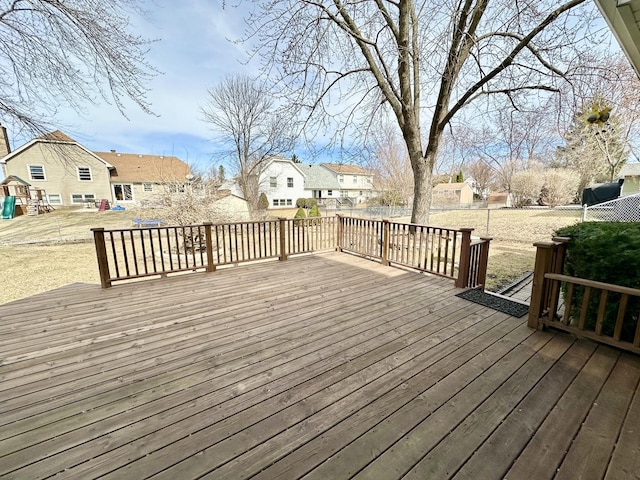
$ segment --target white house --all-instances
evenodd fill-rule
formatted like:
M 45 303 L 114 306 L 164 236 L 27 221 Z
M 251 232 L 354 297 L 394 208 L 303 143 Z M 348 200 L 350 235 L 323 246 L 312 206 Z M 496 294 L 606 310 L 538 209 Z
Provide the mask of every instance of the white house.
M 269 202 L 270 208 L 286 207 L 295 207 L 296 200 L 307 196 L 304 185 L 305 175 L 298 165 L 290 160 L 280 157 L 275 157 L 269 161 L 262 170 L 259 180 L 259 189 L 260 193 L 265 193 Z

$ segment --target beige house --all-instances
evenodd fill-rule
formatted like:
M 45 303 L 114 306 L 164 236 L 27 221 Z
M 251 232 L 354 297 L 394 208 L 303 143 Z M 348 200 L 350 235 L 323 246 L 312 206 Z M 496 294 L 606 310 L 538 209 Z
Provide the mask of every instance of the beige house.
M 349 199 L 355 204 L 362 203 L 375 196 L 373 184 L 373 174 L 361 167 L 356 165 L 350 165 L 330 163 L 322 163 L 321 166 L 325 168 L 337 179 L 339 187 L 339 197 Z M 338 196 L 332 191 L 334 197 Z
M 47 203 L 53 206 L 79 206 L 102 199 L 112 200 L 110 181 L 110 170 L 113 166 L 60 131 L 55 131 L 32 140 L 4 157 L 0 161 L 4 171 L 4 177 L 16 176 L 25 180 L 33 187 L 43 189 L 46 193 Z
M 100 200 L 107 200 L 112 204 L 131 204 L 167 192 L 183 193 L 188 184 L 190 172 L 189 167 L 176 157 L 130 154 L 123 154 L 115 152 L 92 152 L 59 130 L 36 138 L 11 153 L 5 131 L 3 127 L 0 131 L 0 154 L 6 152 L 5 156 L 0 159 L 3 171 L 3 177 L 16 176 L 26 181 L 35 189 L 41 189 L 46 192 L 46 203 L 52 206 L 74 206 L 91 205 Z
M 621 196 L 636 194 L 640 194 L 640 163 L 626 163 L 622 168 L 619 173 L 619 177 L 624 178 L 624 182 L 621 189 Z
M 140 202 L 154 198 L 167 193 L 184 193 L 190 179 L 190 169 L 186 163 L 174 156 L 162 156 L 120 153 L 113 150 L 109 152 L 94 152 L 97 156 L 113 167 L 110 172 L 111 196 L 116 203 L 123 204 Z
M 469 206 L 473 204 L 473 190 L 465 181 L 460 183 L 442 183 L 437 185 L 433 188 L 432 199 L 432 205 L 460 205 Z

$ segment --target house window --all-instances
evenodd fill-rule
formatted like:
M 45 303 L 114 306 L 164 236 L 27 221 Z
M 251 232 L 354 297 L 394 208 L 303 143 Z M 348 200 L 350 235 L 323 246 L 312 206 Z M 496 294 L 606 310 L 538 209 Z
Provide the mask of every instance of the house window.
M 28 166 L 29 170 L 30 179 L 33 180 L 46 180 L 44 165 L 30 165 Z
M 286 205 L 288 206 L 292 206 L 292 199 L 287 199 L 286 201 Z
M 133 186 L 130 184 L 114 184 L 113 186 L 114 192 L 114 196 L 117 201 L 133 201 Z
M 275 206 L 279 206 L 279 200 L 277 199 L 273 199 L 273 204 L 274 208 Z
M 185 185 L 183 184 L 170 184 L 169 183 L 168 188 L 169 193 L 185 193 L 186 189 Z
M 92 181 L 92 173 L 90 167 L 77 167 L 77 173 L 79 182 L 80 181 Z
M 48 194 L 47 197 L 48 204 L 53 205 L 61 205 L 62 203 L 61 195 L 59 194 Z
M 272 188 L 276 188 L 277 186 L 277 177 L 270 177 L 270 187 Z
M 344 175 L 339 175 L 338 178 L 339 182 L 342 183 L 344 182 Z
M 327 190 L 327 196 L 332 196 L 332 190 Z
M 280 206 L 285 206 L 286 204 L 286 200 L 284 199 L 280 199 Z
M 73 194 L 72 193 L 71 198 L 73 204 L 81 204 L 87 202 L 95 202 L 95 195 L 93 194 Z
M 348 192 L 346 191 L 342 191 L 340 192 L 341 196 L 341 197 L 345 198 L 348 197 Z
M 358 178 L 357 176 L 353 176 L 353 183 L 356 184 L 357 182 L 357 178 Z
M 363 191 L 360 191 L 359 194 L 361 197 L 363 195 Z
M 152 192 L 153 190 L 153 184 L 149 183 L 144 183 L 143 186 L 143 191 L 146 192 Z
M 287 179 L 287 187 L 291 188 L 295 185 L 294 184 L 293 178 L 289 177 Z

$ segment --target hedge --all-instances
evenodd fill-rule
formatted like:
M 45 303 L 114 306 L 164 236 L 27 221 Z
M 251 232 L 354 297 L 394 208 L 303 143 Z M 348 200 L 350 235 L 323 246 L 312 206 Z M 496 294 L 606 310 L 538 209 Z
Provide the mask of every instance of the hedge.
M 640 289 L 640 222 L 585 222 L 556 230 L 556 235 L 572 238 L 568 244 L 564 271 L 565 275 L 633 288 Z M 640 307 L 640 299 L 630 296 L 623 325 L 622 339 L 628 341 L 633 340 Z M 609 293 L 603 328 L 603 335 L 612 335 L 615 325 L 620 294 Z M 586 328 L 594 331 L 600 298 L 599 291 L 591 291 Z M 575 287 L 572 315 L 576 319 L 584 294 L 584 287 Z

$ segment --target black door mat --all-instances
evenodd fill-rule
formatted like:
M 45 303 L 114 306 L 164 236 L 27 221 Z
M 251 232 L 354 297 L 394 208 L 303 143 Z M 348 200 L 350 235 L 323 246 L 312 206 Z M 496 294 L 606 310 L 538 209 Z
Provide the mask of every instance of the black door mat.
M 518 318 L 528 314 L 528 306 L 494 295 L 475 289 L 470 289 L 455 295 L 464 299 L 510 315 Z

